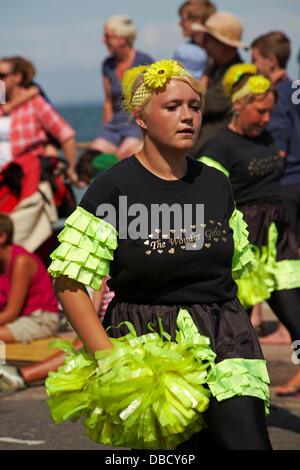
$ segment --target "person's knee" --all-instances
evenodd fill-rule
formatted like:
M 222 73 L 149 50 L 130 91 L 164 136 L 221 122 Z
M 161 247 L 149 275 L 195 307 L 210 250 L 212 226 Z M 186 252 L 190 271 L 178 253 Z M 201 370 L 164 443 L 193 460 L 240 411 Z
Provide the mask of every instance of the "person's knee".
M 126 138 L 117 150 L 116 154 L 119 159 L 122 159 L 127 158 L 139 152 L 141 149 L 143 145 L 141 140 L 134 138 Z
M 118 149 L 117 148 L 115 145 L 104 139 L 100 138 L 98 138 L 93 141 L 90 146 L 90 150 L 96 150 L 103 153 L 112 153 L 116 154 Z

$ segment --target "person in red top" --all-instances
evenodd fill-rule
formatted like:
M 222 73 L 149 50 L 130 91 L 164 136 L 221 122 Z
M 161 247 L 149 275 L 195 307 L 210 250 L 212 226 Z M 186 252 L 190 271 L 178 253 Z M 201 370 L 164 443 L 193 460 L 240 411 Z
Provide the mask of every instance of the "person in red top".
M 4 364 L 5 365 L 0 365 L 0 392 L 15 392 L 23 389 L 31 385 L 46 379 L 50 371 L 57 371 L 59 367 L 64 364 L 65 354 L 62 350 L 43 360 L 20 368 Z M 103 280 L 101 289 L 90 292 L 90 295 L 93 303 L 98 314 L 99 319 L 102 323 L 108 305 L 115 295 L 115 293 L 110 290 L 106 282 L 109 278 L 109 276 Z M 84 345 L 77 336 L 72 343 L 76 349 L 80 349 Z
M 12 109 L 9 115 L 4 115 L 3 111 L 0 106 L 0 169 L 10 162 L 25 154 L 29 153 L 35 156 L 44 155 L 45 148 L 49 142 L 49 135 L 53 136 L 60 143 L 63 154 L 69 165 L 67 175 L 71 182 L 76 185 L 80 185 L 75 169 L 76 159 L 77 153 L 75 139 L 75 132 L 69 125 L 57 112 L 49 102 L 48 102 L 39 94 L 28 99 L 22 102 L 22 96 L 29 92 L 23 87 L 24 71 L 16 57 L 8 57 L 0 60 L 0 79 L 4 82 L 6 98 L 6 103 L 14 102 L 20 102 L 20 104 Z
M 0 214 L 0 339 L 6 343 L 17 342 L 27 342 L 52 336 L 57 332 L 59 323 L 59 310 L 51 279 L 42 262 L 36 255 L 27 251 L 20 246 L 13 244 L 13 223 L 7 214 Z

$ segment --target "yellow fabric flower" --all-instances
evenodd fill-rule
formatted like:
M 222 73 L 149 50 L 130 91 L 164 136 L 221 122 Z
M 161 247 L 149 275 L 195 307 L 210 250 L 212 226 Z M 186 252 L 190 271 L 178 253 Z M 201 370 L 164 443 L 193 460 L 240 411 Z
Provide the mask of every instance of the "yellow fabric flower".
M 265 77 L 261 75 L 250 77 L 247 83 L 248 85 L 249 91 L 254 94 L 262 94 L 266 92 L 270 87 L 270 81 Z
M 147 87 L 151 89 L 155 89 L 162 88 L 165 84 L 167 80 L 174 76 L 182 74 L 184 70 L 176 61 L 171 60 L 162 60 L 153 64 L 149 67 L 145 73 L 144 78 L 144 82 Z
M 249 78 L 245 85 L 240 89 L 233 94 L 231 100 L 232 98 L 232 102 L 234 102 L 238 99 L 240 99 L 250 94 L 257 94 L 255 95 L 263 94 L 270 89 L 271 85 L 271 82 L 265 77 L 261 75 L 256 75 L 254 76 Z

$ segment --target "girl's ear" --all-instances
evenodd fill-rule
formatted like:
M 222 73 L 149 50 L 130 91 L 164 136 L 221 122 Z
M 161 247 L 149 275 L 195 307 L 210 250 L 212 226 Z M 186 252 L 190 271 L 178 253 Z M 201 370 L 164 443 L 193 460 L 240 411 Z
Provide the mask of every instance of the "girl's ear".
M 240 112 L 243 108 L 244 107 L 244 103 L 242 99 L 237 99 L 234 103 L 233 107 L 235 112 L 236 113 L 240 113 Z
M 133 113 L 134 118 L 139 127 L 140 127 L 145 130 L 147 129 L 147 126 L 144 113 L 142 109 L 143 108 L 134 108 Z

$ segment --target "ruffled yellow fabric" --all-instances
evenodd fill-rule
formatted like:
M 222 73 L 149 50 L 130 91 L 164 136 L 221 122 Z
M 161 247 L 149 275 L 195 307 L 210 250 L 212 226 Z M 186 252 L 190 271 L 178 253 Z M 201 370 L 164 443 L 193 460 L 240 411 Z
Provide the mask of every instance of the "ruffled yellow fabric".
M 277 246 L 278 232 L 275 224 L 273 221 L 268 228 L 268 246 L 262 246 L 260 249 L 252 244 L 252 250 L 256 260 L 257 264 L 256 268 L 245 278 L 236 280 L 238 287 L 238 296 L 242 304 L 246 308 L 268 299 L 273 291 L 300 287 L 300 260 L 290 260 L 276 261 L 277 253 Z
M 234 251 L 232 263 L 232 275 L 234 280 L 242 279 L 249 276 L 252 271 L 257 268 L 257 262 L 254 256 L 251 244 L 249 242 L 248 237 L 249 233 L 247 229 L 247 225 L 243 218 L 243 214 L 238 210 L 234 209 L 233 213 L 229 221 L 229 225 L 233 231 L 234 247 Z
M 222 361 L 218 363 L 208 379 L 208 384 L 211 391 L 218 401 L 221 401 L 236 396 L 253 396 L 262 399 L 265 404 L 265 411 L 267 415 L 269 412 L 269 386 L 270 382 L 265 360 L 234 358 L 230 358 Z
M 208 406 L 211 393 L 215 394 L 219 401 L 238 394 L 257 396 L 268 403 L 266 384 L 268 379 L 262 361 L 252 361 L 234 360 L 232 369 L 230 360 L 215 365 L 215 354 L 210 347 L 208 338 L 200 335 L 192 319 L 186 310 L 181 309 L 178 314 L 176 340 L 171 342 L 169 335 L 164 331 L 161 322 L 159 333 L 153 331 L 143 336 L 137 336 L 132 323 L 125 322 L 131 333 L 119 339 L 111 339 L 114 346 L 112 350 L 96 352 L 95 357 L 84 349 L 77 351 L 70 343 L 54 342 L 55 347 L 61 346 L 68 355 L 63 366 L 56 372 L 50 372 L 46 382 L 46 390 L 49 396 L 48 404 L 54 421 L 59 423 L 69 419 L 84 418 L 83 425 L 89 438 L 96 442 L 117 447 L 126 447 L 138 449 L 155 449 L 172 450 L 206 426 L 203 415 Z
M 58 236 L 60 244 L 56 250 L 51 254 L 52 262 L 49 267 L 48 270 L 52 277 L 56 278 L 65 275 L 82 283 L 96 290 L 100 289 L 102 283 L 102 279 L 109 274 L 110 261 L 113 259 L 113 253 L 117 246 L 117 232 L 113 226 L 106 222 L 94 216 L 87 211 L 78 206 L 75 211 L 66 219 L 65 227 Z

